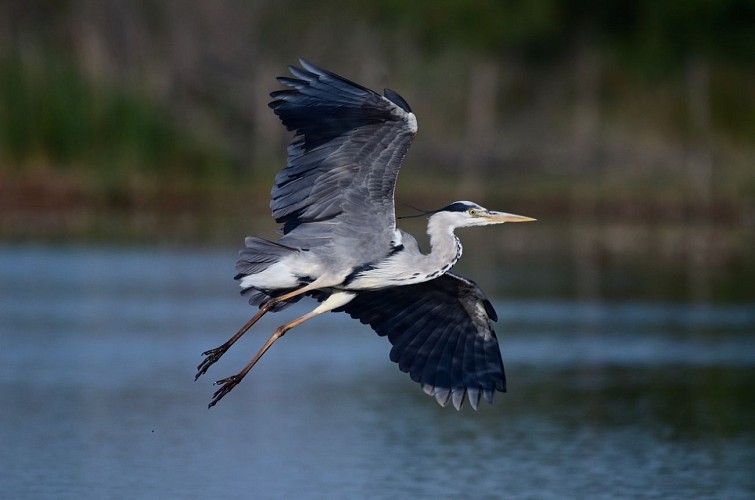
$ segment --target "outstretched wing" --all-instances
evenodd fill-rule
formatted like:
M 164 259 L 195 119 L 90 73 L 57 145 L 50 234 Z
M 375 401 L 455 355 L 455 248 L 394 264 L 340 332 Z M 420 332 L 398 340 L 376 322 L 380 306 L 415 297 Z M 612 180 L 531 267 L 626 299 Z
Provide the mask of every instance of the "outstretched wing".
M 284 224 L 283 231 L 287 234 L 298 229 L 304 233 L 303 225 L 316 225 L 320 231 L 325 228 L 329 238 L 352 239 L 351 245 L 374 245 L 376 241 L 388 246 L 395 235 L 394 188 L 400 165 L 417 130 L 416 119 L 405 101 L 395 93 L 386 89 L 385 97 L 328 71 L 301 60 L 301 68 L 289 67 L 295 78 L 279 77 L 279 81 L 290 89 L 273 92 L 270 106 L 288 129 L 296 132 L 288 150 L 287 166 L 277 174 L 272 192 L 271 208 L 276 221 Z
M 350 302 L 336 311 L 342 311 L 370 326 L 381 336 L 387 336 L 393 346 L 389 358 L 398 364 L 401 370 L 410 374 L 412 380 L 421 384 L 424 391 L 435 398 L 443 407 L 451 400 L 458 411 L 467 393 L 471 406 L 476 409 L 481 396 L 491 404 L 495 390 L 506 392 L 505 374 L 497 339 L 490 322 L 497 320 L 497 316 L 491 304 L 476 283 L 451 273 L 447 273 L 437 278 L 423 283 L 360 293 Z

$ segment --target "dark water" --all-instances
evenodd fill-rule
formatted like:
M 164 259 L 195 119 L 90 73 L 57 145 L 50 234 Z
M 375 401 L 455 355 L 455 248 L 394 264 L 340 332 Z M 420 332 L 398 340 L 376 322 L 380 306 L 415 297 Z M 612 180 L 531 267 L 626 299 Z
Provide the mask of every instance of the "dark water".
M 576 302 L 561 300 L 497 300 L 499 334 L 511 392 L 498 395 L 496 405 L 460 411 L 439 407 L 388 360 L 389 343 L 344 315 L 326 314 L 295 330 L 275 345 L 245 381 L 213 410 L 207 410 L 212 380 L 235 373 L 256 350 L 268 332 L 303 309 L 293 308 L 264 320 L 197 383 L 192 380 L 199 353 L 224 341 L 251 313 L 228 278 L 235 251 L 188 251 L 7 247 L 0 250 L 0 445 L 0 484 L 5 498 L 751 498 L 755 496 L 755 311 L 753 304 L 695 306 L 651 301 Z

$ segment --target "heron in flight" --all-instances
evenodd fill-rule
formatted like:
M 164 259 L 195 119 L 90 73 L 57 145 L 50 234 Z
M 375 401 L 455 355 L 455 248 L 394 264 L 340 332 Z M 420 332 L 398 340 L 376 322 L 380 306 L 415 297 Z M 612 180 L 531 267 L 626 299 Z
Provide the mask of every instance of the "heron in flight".
M 288 130 L 294 132 L 285 167 L 276 176 L 270 204 L 275 221 L 283 226 L 278 241 L 249 236 L 235 266 L 242 291 L 259 310 L 233 337 L 217 348 L 206 351 L 195 378 L 205 373 L 265 313 L 278 311 L 308 295 L 320 303 L 309 312 L 278 327 L 250 362 L 237 374 L 215 382 L 219 386 L 208 407 L 214 406 L 245 377 L 269 348 L 289 330 L 326 311 L 341 311 L 372 327 L 379 336 L 387 336 L 392 345 L 389 357 L 443 407 L 451 402 L 458 411 L 466 397 L 476 410 L 481 397 L 492 404 L 495 391 L 506 392 L 505 374 L 497 339 L 491 323 L 497 319 L 495 310 L 480 288 L 472 281 L 448 271 L 462 255 L 462 246 L 453 231 L 457 228 L 536 220 L 528 217 L 490 210 L 470 201 L 458 201 L 427 214 L 431 252 L 423 254 L 414 238 L 397 227 L 394 205 L 395 182 L 402 162 L 417 130 L 417 121 L 405 99 L 387 88 L 382 95 L 301 59 L 299 67 L 289 67 L 293 77 L 277 78 L 288 89 L 272 92 L 270 106 Z

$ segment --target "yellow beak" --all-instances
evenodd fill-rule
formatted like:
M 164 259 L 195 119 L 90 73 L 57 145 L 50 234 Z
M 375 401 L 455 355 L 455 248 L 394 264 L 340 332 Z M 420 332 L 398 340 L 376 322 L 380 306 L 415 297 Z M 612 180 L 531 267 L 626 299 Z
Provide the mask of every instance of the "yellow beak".
M 525 216 L 501 212 L 490 211 L 484 215 L 485 219 L 492 223 L 515 222 L 527 222 L 536 221 L 537 219 Z

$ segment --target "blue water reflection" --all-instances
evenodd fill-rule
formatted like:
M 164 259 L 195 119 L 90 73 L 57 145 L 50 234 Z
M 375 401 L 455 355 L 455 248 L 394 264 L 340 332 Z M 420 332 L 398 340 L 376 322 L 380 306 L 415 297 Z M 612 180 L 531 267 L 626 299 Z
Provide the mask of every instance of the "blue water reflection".
M 267 317 L 196 384 L 192 379 L 201 352 L 224 341 L 251 313 L 228 277 L 235 251 L 7 247 L 0 250 L 0 403 L 2 407 L 0 483 L 12 498 L 439 498 L 690 497 L 751 498 L 755 491 L 755 402 L 755 310 L 749 305 L 696 306 L 683 304 L 497 300 L 499 333 L 511 391 L 478 411 L 441 409 L 388 360 L 388 342 L 344 315 L 327 314 L 290 333 L 268 353 L 244 383 L 212 410 L 205 409 L 212 391 L 211 381 L 237 371 L 258 348 L 266 332 L 302 311 L 306 303 Z

